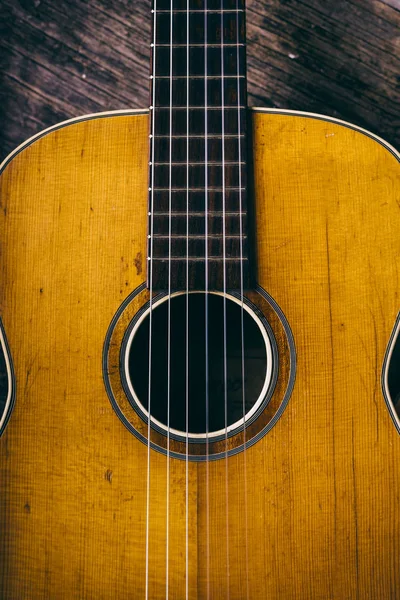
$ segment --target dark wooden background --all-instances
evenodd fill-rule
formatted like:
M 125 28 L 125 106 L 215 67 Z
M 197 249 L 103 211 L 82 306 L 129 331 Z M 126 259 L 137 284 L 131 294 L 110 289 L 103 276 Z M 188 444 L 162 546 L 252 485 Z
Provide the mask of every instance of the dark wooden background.
M 0 159 L 29 136 L 64 119 L 87 113 L 125 108 L 142 108 L 148 106 L 148 82 L 151 0 L 5 0 L 0 0 L 1 12 L 0 44 L 2 59 L 0 143 Z M 287 108 L 323 113 L 351 121 L 377 133 L 396 146 L 400 147 L 399 106 L 400 0 L 247 0 L 248 73 L 249 105 Z

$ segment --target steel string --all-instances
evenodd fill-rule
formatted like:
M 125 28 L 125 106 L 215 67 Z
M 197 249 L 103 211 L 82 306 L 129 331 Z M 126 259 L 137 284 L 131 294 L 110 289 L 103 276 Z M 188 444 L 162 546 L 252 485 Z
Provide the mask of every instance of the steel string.
M 207 96 L 208 92 L 207 77 L 208 71 L 207 64 L 208 52 L 207 39 L 208 35 L 207 8 L 207 0 L 205 0 L 204 27 L 204 37 L 205 41 L 204 50 L 205 74 L 204 80 L 205 84 L 205 187 L 205 349 L 206 353 L 205 370 L 205 379 L 206 387 L 205 391 L 206 417 L 206 536 L 207 540 L 206 557 L 207 587 L 207 599 L 210 599 L 210 510 L 209 487 L 209 366 L 208 347 L 209 343 L 208 326 L 208 314 L 209 310 L 208 301 L 208 290 L 209 286 L 208 273 L 208 98 Z
M 186 485 L 186 520 L 185 524 L 186 538 L 185 542 L 186 550 L 186 562 L 185 566 L 186 574 L 186 600 L 189 598 L 189 512 L 188 508 L 189 500 L 189 436 L 188 438 L 189 430 L 189 105 L 189 55 L 190 33 L 189 6 L 189 0 L 187 0 L 187 21 L 186 25 L 187 29 L 187 70 L 186 101 L 187 115 L 186 126 L 187 130 L 186 151 L 186 180 L 187 184 L 186 197 L 186 210 L 187 214 L 186 231 L 186 250 L 187 254 L 186 267 L 186 366 L 186 439 L 186 469 L 185 473 Z
M 169 242 L 168 259 L 168 340 L 167 358 L 168 366 L 167 391 L 167 486 L 166 509 L 166 599 L 168 600 L 169 596 L 169 524 L 170 502 L 170 413 L 171 391 L 171 251 L 172 239 L 171 235 L 172 221 L 172 132 L 173 114 L 172 110 L 173 88 L 173 0 L 171 0 L 170 21 L 170 99 L 169 132 L 170 136 L 169 143 L 169 229 L 168 238 Z
M 230 572 L 229 549 L 229 490 L 228 457 L 228 420 L 227 377 L 227 339 L 226 286 L 226 215 L 225 168 L 225 116 L 224 112 L 225 108 L 224 79 L 224 23 L 223 0 L 221 0 L 221 135 L 222 165 L 222 198 L 223 220 L 223 325 L 223 360 L 224 382 L 224 414 L 225 436 L 225 489 L 226 511 L 226 560 L 227 596 L 228 600 L 230 596 Z
M 241 102 L 240 93 L 240 55 L 239 50 L 240 46 L 239 29 L 239 0 L 236 0 L 236 27 L 237 57 L 237 92 L 238 114 L 238 149 L 239 171 L 239 207 L 240 217 L 239 221 L 240 249 L 240 289 L 241 311 L 241 358 L 242 392 L 243 430 L 243 455 L 244 477 L 244 500 L 245 526 L 246 586 L 246 598 L 249 599 L 249 576 L 248 553 L 248 516 L 247 487 L 246 435 L 246 418 L 245 395 L 245 372 L 244 349 L 244 308 L 243 245 L 243 223 L 242 200 L 242 179 L 241 164 L 242 160 L 240 107 L 245 104 Z
M 149 277 L 149 359 L 148 409 L 147 440 L 146 506 L 146 537 L 145 560 L 145 598 L 148 600 L 149 596 L 149 534 L 150 512 L 150 448 L 151 426 L 151 385 L 152 363 L 152 322 L 153 300 L 153 242 L 154 220 L 154 170 L 155 150 L 154 146 L 155 124 L 155 113 L 154 109 L 155 103 L 155 74 L 156 52 L 156 18 L 157 0 L 154 0 L 153 19 L 153 50 L 152 83 L 153 87 L 152 94 L 152 127 L 150 136 L 151 144 L 151 165 L 150 210 L 150 255 L 148 258 L 150 262 Z

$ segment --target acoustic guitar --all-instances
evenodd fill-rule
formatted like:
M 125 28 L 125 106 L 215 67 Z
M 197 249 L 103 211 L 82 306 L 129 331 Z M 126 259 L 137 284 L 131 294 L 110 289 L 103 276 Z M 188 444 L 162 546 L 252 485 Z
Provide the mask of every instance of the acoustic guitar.
M 62 123 L 33 137 L 11 154 L 2 165 L 0 227 L 0 292 L 2 361 L 8 384 L 0 415 L 0 597 L 7 600 L 62 599 L 375 599 L 400 598 L 400 420 L 388 382 L 399 325 L 400 177 L 398 152 L 372 133 L 330 117 L 279 110 L 246 108 L 244 0 L 154 0 L 150 109 L 90 115 Z

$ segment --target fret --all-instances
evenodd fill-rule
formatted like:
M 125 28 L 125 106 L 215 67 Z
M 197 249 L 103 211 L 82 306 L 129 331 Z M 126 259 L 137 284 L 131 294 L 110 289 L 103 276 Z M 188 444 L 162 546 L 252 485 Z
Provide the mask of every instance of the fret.
M 241 211 L 243 212 L 220 210 L 210 210 L 204 211 L 190 211 L 187 215 L 183 212 L 175 211 L 154 211 L 153 213 L 149 213 L 149 215 L 153 214 L 154 218 L 161 217 L 169 216 L 170 214 L 174 217 L 190 218 L 195 217 L 200 217 L 204 219 L 205 216 L 213 218 L 226 216 L 243 217 L 247 216 L 247 212 Z
M 225 79 L 230 80 L 245 79 L 245 75 L 209 75 L 205 76 L 205 75 L 198 74 L 196 75 L 184 75 L 178 76 L 162 75 L 158 76 L 159 79 L 170 80 L 174 81 L 177 80 L 195 79 L 197 80 L 201 79 L 203 82 L 205 79 L 210 80 L 216 80 L 220 81 Z M 153 79 L 153 76 L 150 76 L 150 79 Z
M 187 209 L 187 201 L 189 201 L 189 210 L 195 212 L 208 210 L 209 211 L 222 211 L 224 207 L 222 189 L 203 188 L 199 190 L 195 189 L 188 190 L 184 187 L 180 189 L 172 189 L 170 193 L 169 188 L 153 190 L 153 212 L 161 211 L 166 212 L 172 211 L 185 213 Z M 225 210 L 229 212 L 240 212 L 240 204 L 242 204 L 242 210 L 245 210 L 246 202 L 245 188 L 240 189 L 236 189 L 225 188 Z
M 149 165 L 160 166 L 185 167 L 185 169 L 188 167 L 193 167 L 202 166 L 204 170 L 206 164 L 208 167 L 219 166 L 217 167 L 246 165 L 245 162 L 232 161 L 216 162 L 210 161 L 206 162 L 198 161 L 194 161 L 190 162 L 186 161 L 170 162 L 158 162 L 149 162 Z
M 154 120 L 155 135 L 183 135 L 187 133 L 187 115 L 186 111 L 172 110 L 172 128 L 170 120 L 170 111 L 159 111 Z M 231 135 L 239 132 L 238 127 L 240 123 L 241 130 L 245 131 L 245 125 L 246 111 L 243 109 L 236 109 L 228 108 L 224 110 L 225 130 L 229 131 Z M 197 111 L 193 111 L 189 110 L 189 133 L 200 135 L 205 133 L 205 121 L 204 116 L 199 115 Z M 222 134 L 222 122 L 221 115 L 222 111 L 209 111 L 207 115 L 207 131 L 213 134 Z
M 204 236 L 206 231 L 206 221 L 207 223 L 207 232 L 208 236 L 216 236 L 221 237 L 225 230 L 225 235 L 234 236 L 239 236 L 240 226 L 242 226 L 242 230 L 246 231 L 247 227 L 247 213 L 238 213 L 226 212 L 224 216 L 222 212 L 196 213 L 192 211 L 189 213 L 171 213 L 171 224 L 169 223 L 170 219 L 169 213 L 155 213 L 152 217 L 153 236 L 163 236 L 167 237 L 170 235 L 181 235 L 186 237 L 188 235 L 197 235 Z M 248 237 L 244 233 L 243 238 Z
M 230 42 L 236 45 L 237 39 L 236 31 L 239 30 L 239 41 L 243 41 L 244 16 L 243 11 L 239 14 L 233 11 L 224 14 L 223 20 L 223 30 L 221 30 L 221 12 L 210 12 L 207 17 L 207 40 L 205 37 L 204 17 L 198 13 L 189 12 L 189 39 L 188 39 L 187 20 L 187 11 L 176 12 L 164 11 L 157 11 L 156 16 L 156 35 L 153 43 L 160 45 L 167 45 L 170 50 L 170 44 L 177 45 L 185 45 L 186 52 L 188 41 L 192 44 L 201 45 L 218 45 L 220 48 L 221 41 Z M 172 15 L 172 40 L 171 37 L 171 13 Z
M 244 9 L 216 9 L 218 8 L 212 9 L 194 9 L 190 10 L 182 9 L 173 9 L 175 8 L 167 10 L 167 9 L 160 10 L 162 9 L 157 9 L 157 13 L 195 13 L 205 14 L 208 13 L 233 13 L 244 12 Z M 154 13 L 154 9 L 150 12 Z
M 239 55 L 239 70 L 241 62 L 244 62 L 244 47 L 230 47 L 223 49 L 216 47 L 208 48 L 206 53 L 202 47 L 192 47 L 188 49 L 184 47 L 173 47 L 171 52 L 166 46 L 158 49 L 152 56 L 155 61 L 154 72 L 156 77 L 166 77 L 171 78 L 171 74 L 170 63 L 172 54 L 172 79 L 179 77 L 200 77 L 205 78 L 205 73 L 207 73 L 207 77 L 216 77 L 221 78 L 232 77 L 236 78 L 245 76 L 238 72 L 238 53 Z M 223 77 L 221 67 L 221 55 L 223 59 Z M 189 56 L 189 74 L 188 76 L 187 61 Z
M 220 78 L 207 78 L 207 90 L 205 88 L 205 82 L 203 77 L 189 78 L 176 78 L 171 81 L 169 78 L 161 78 L 156 77 L 155 84 L 154 105 L 157 107 L 169 107 L 170 103 L 170 86 L 172 82 L 172 105 L 186 107 L 188 91 L 189 93 L 189 102 L 191 106 L 207 107 L 211 108 L 215 106 L 217 107 L 222 105 L 222 87 L 224 92 L 224 104 L 234 106 L 240 105 L 245 107 L 246 103 L 246 83 L 244 78 L 226 78 L 223 80 Z M 238 96 L 238 83 L 239 85 L 239 99 Z
M 184 42 L 179 44 L 177 43 L 170 44 L 152 43 L 150 45 L 151 48 L 158 47 L 169 47 L 167 48 L 174 47 L 185 47 L 183 48 L 192 47 L 200 47 L 204 48 L 204 44 L 198 43 L 199 44 L 191 43 L 188 44 Z M 224 43 L 213 44 L 207 43 L 207 47 L 225 48 L 226 47 L 243 47 L 246 45 L 243 43 L 228 43 L 222 42 Z
M 223 0 L 223 5 L 224 9 L 235 9 L 238 7 L 244 8 L 244 1 L 242 0 Z M 189 0 L 189 10 L 200 10 L 205 8 L 205 0 Z M 156 0 L 156 10 L 170 10 L 171 6 L 171 0 Z M 187 10 L 188 6 L 187 0 L 173 0 L 173 7 L 178 10 Z M 221 6 L 221 0 L 207 0 L 207 9 L 220 10 Z
M 238 240 L 247 238 L 247 236 L 233 235 L 225 234 L 222 238 L 220 234 L 212 234 L 206 233 L 208 234 L 203 233 L 202 235 L 196 234 L 178 235 L 180 234 L 154 234 L 152 239 L 175 240 L 187 240 L 192 239 L 196 240 L 199 239 L 203 240 L 208 239 L 214 239 L 218 240 L 229 239 L 236 239 Z
M 173 237 L 163 237 L 153 236 L 153 242 L 152 255 L 153 259 L 172 256 L 182 258 L 182 257 L 200 259 L 205 257 L 207 244 L 207 256 L 210 258 L 221 258 L 225 248 L 225 259 L 240 259 L 240 253 L 246 243 L 246 239 L 238 236 L 234 237 L 230 236 L 198 237 L 179 238 Z
M 204 112 L 206 108 L 209 111 L 217 110 L 220 111 L 227 109 L 233 109 L 235 110 L 246 109 L 247 107 L 243 105 L 235 105 L 237 104 L 231 105 L 226 104 L 222 106 L 164 106 L 160 107 L 156 106 L 150 106 L 150 110 L 159 111 L 181 110 L 182 111 L 200 110 Z
M 205 165 L 212 167 L 213 166 L 230 166 L 234 165 L 237 166 L 242 165 L 246 165 L 245 161 L 240 162 L 236 161 L 229 161 L 225 160 L 224 162 L 208 161 L 207 162 L 201 161 L 187 161 L 167 162 L 169 161 L 163 162 L 159 162 L 155 161 L 153 162 L 149 162 L 149 165 L 160 166 L 174 166 L 185 167 L 200 166 L 200 165 L 204 168 Z
M 152 177 L 151 184 L 154 189 L 160 190 L 163 184 L 166 183 L 174 189 L 178 189 L 183 184 L 191 189 L 204 188 L 206 169 L 205 165 L 196 165 L 192 164 L 188 167 L 184 164 L 174 165 L 164 164 L 162 165 L 154 165 L 152 172 Z M 207 169 L 208 189 L 222 189 L 223 181 L 226 184 L 224 189 L 239 189 L 239 174 L 242 170 L 242 180 L 245 176 L 245 170 L 243 165 L 233 164 L 213 164 L 207 164 Z
M 239 163 L 239 140 L 237 136 L 231 136 L 227 137 L 223 140 L 221 136 L 217 137 L 196 137 L 192 136 L 187 139 L 185 136 L 169 138 L 167 135 L 156 139 L 154 157 L 154 162 L 160 162 L 169 163 L 170 155 L 170 144 L 171 146 L 171 154 L 174 159 L 186 162 L 187 158 L 187 146 L 189 146 L 189 162 L 205 162 L 205 149 L 207 144 L 207 157 L 209 163 L 215 163 L 222 162 L 222 146 L 224 146 L 225 162 L 235 162 Z M 245 158 L 242 147 L 242 154 L 241 159 Z M 244 137 L 242 137 L 242 145 L 244 145 Z
M 150 135 L 150 137 L 154 137 L 158 140 L 164 140 L 168 139 L 177 140 L 187 140 L 185 139 L 194 140 L 208 140 L 206 141 L 213 140 L 235 140 L 239 138 L 243 138 L 247 137 L 243 134 L 238 135 L 236 134 L 226 134 L 222 135 L 214 134 L 208 134 L 206 135 L 171 135 L 173 136 L 165 135 L 156 135 L 154 136 Z
M 213 191 L 226 191 L 235 190 L 233 191 L 245 190 L 245 188 L 231 187 L 213 186 L 192 188 L 190 187 L 183 186 L 170 189 L 172 188 L 167 187 L 161 188 L 163 187 L 157 188 L 149 188 L 149 190 L 154 189 L 154 191 L 170 191 L 174 192 L 191 191 L 201 192 L 203 193 Z
M 204 256 L 185 256 L 184 258 L 181 256 L 174 256 L 170 255 L 172 256 L 154 257 L 152 258 L 148 255 L 148 262 L 157 261 L 161 261 L 164 263 L 168 263 L 169 260 L 174 261 L 179 261 L 183 263 L 187 261 L 194 261 L 204 263 L 206 262 Z M 226 261 L 237 262 L 245 262 L 248 260 L 247 257 L 226 257 L 224 260 L 222 256 L 209 256 L 206 260 L 211 260 L 216 262 L 220 262 L 221 264 Z

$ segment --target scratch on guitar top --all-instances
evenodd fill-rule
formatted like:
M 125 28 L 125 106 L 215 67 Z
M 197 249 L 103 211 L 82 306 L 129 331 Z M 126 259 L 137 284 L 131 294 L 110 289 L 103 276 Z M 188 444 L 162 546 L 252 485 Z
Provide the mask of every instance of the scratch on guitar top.
M 105 478 L 110 484 L 112 483 L 113 471 L 110 469 L 108 469 L 105 473 Z
M 138 276 L 142 271 L 142 253 L 140 252 L 138 252 L 135 259 L 134 258 L 134 263 L 136 268 L 137 274 Z
M 326 138 L 335 136 L 335 133 L 326 133 L 325 136 Z
M 38 353 L 36 353 L 27 369 L 26 373 L 26 377 L 24 389 L 24 394 L 25 398 L 26 398 L 38 374 L 41 369 L 40 367 L 34 371 L 34 372 L 31 378 L 31 376 L 33 369 L 33 367 L 38 357 Z
M 279 249 L 284 247 L 289 243 L 290 243 L 291 240 L 286 240 L 286 241 L 280 244 L 274 248 L 274 251 L 279 250 Z

